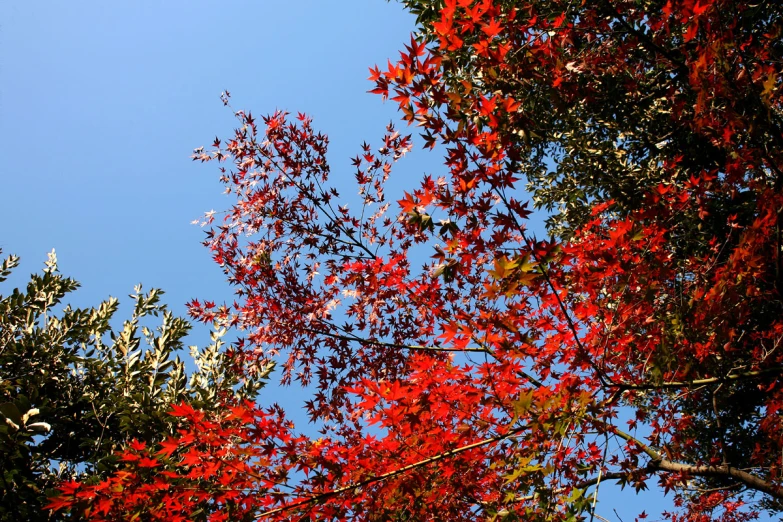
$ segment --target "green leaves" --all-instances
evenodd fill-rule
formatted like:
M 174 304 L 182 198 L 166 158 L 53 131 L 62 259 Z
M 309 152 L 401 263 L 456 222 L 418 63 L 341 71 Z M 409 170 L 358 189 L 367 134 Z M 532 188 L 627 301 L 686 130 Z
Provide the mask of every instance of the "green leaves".
M 13 269 L 18 265 L 19 261 L 19 257 L 12 255 L 7 258 L 3 260 L 2 265 L 0 265 L 0 282 L 5 281 L 10 274 Z
M 29 422 L 32 418 L 40 413 L 37 408 L 28 409 L 23 415 L 15 403 L 8 402 L 0 405 L 0 414 L 4 419 L 6 424 L 14 431 L 25 432 L 23 431 L 42 432 L 46 432 L 50 431 L 51 427 L 48 423 L 42 422 Z M 27 403 L 24 398 L 18 402 Z
M 22 420 L 22 415 L 19 410 L 15 404 L 9 402 L 4 404 L 0 405 L 0 412 L 5 419 L 6 424 L 10 425 L 13 429 L 18 430 L 23 423 Z
M 144 293 L 140 284 L 134 288 L 132 314 L 118 332 L 110 326 L 120 303 L 113 296 L 92 309 L 74 309 L 68 306 L 58 313 L 58 305 L 80 284 L 59 274 L 55 252 L 50 253 L 41 274 L 33 274 L 25 290 L 14 289 L 8 296 L 0 296 L 0 465 L 6 481 L 0 483 L 0 520 L 48 520 L 48 514 L 40 507 L 46 502 L 46 493 L 56 482 L 82 474 L 101 476 L 118 468 L 115 452 L 134 439 L 155 443 L 173 434 L 178 421 L 168 414 L 171 405 L 184 401 L 194 402 L 205 411 L 218 410 L 225 399 L 254 399 L 266 374 L 244 379 L 234 372 L 221 340 L 225 329 L 214 332 L 212 344 L 202 350 L 191 348 L 198 369 L 189 379 L 179 355 L 191 326 L 187 320 L 174 316 L 161 302 L 162 290 L 154 289 Z M 0 280 L 5 280 L 20 260 L 12 255 L 0 265 Z M 150 317 L 161 317 L 157 327 L 149 323 Z

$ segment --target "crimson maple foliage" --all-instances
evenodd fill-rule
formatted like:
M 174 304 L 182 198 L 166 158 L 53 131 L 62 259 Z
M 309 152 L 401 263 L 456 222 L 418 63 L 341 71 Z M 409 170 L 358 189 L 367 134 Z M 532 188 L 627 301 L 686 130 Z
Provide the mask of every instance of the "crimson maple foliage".
M 231 348 L 238 372 L 255 373 L 273 358 L 283 358 L 283 383 L 310 385 L 309 416 L 323 429 L 320 438 L 298 435 L 279 409 L 232 403 L 222 415 L 206 414 L 183 405 L 171 413 L 182 420 L 180 432 L 157 449 L 134 445 L 122 452 L 128 469 L 99 484 L 67 484 L 51 507 L 66 508 L 85 501 L 90 519 L 107 520 L 143 513 L 149 519 L 297 520 L 307 516 L 343 520 L 472 520 L 476 519 L 567 520 L 594 518 L 601 484 L 618 482 L 641 491 L 652 482 L 673 493 L 677 511 L 666 515 L 673 520 L 750 520 L 759 508 L 779 509 L 781 498 L 783 372 L 779 217 L 781 206 L 781 82 L 783 9 L 773 4 L 741 5 L 722 0 L 601 1 L 579 5 L 555 1 L 448 0 L 441 3 L 405 1 L 419 17 L 420 31 L 396 62 L 370 71 L 375 92 L 398 103 L 405 121 L 420 125 L 427 146 L 445 145 L 446 173 L 411 187 L 397 203 L 387 201 L 384 189 L 396 161 L 412 148 L 411 138 L 390 127 L 376 146 L 365 144 L 353 162 L 361 204 L 355 210 L 328 184 L 327 137 L 315 131 L 308 117 L 277 113 L 259 120 L 238 111 L 240 126 L 231 138 L 195 152 L 194 160 L 230 163 L 220 178 L 237 200 L 205 241 L 238 293 L 232 305 L 193 301 L 193 317 L 237 328 L 245 336 Z M 535 202 L 553 211 L 551 239 L 539 240 L 527 231 L 531 210 L 522 182 L 526 177 Z M 422 251 L 433 257 L 422 267 Z

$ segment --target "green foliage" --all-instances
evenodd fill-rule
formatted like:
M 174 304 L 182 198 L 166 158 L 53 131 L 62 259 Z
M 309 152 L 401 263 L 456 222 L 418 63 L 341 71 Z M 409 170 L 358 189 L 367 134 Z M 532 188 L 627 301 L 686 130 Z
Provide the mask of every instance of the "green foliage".
M 187 320 L 173 316 L 160 301 L 163 291 L 153 289 L 143 294 L 140 286 L 135 287 L 133 313 L 120 330 L 112 330 L 111 322 L 118 308 L 118 299 L 110 298 L 94 308 L 76 309 L 66 306 L 60 315 L 53 312 L 80 284 L 59 274 L 53 250 L 41 274 L 33 274 L 25 290 L 15 289 L 7 296 L 0 296 L 0 521 L 49 520 L 51 516 L 41 508 L 56 482 L 82 476 L 99 477 L 117 468 L 116 452 L 133 439 L 154 443 L 175 432 L 177 419 L 167 415 L 171 405 L 185 400 L 203 410 L 218 410 L 225 401 L 255 397 L 271 367 L 255 379 L 241 381 L 221 347 L 225 329 L 216 326 L 210 346 L 189 349 L 197 370 L 188 377 L 183 361 L 177 355 L 191 326 Z M 4 281 L 20 260 L 12 255 L 0 267 L 0 282 Z M 162 315 L 160 323 L 153 331 L 141 323 Z
M 740 5 L 718 24 L 700 26 L 708 35 L 688 41 L 679 36 L 689 28 L 690 15 L 680 17 L 685 25 L 663 29 L 649 20 L 659 16 L 667 2 L 663 0 L 642 0 L 615 4 L 603 0 L 584 4 L 578 9 L 566 1 L 494 2 L 501 19 L 528 16 L 553 21 L 562 16 L 561 27 L 547 27 L 555 43 L 544 61 L 521 43 L 528 37 L 541 37 L 541 28 L 531 21 L 529 28 L 505 25 L 496 38 L 516 49 L 500 61 L 478 55 L 474 46 L 485 36 L 481 31 L 459 33 L 464 43 L 457 48 L 436 49 L 439 36 L 435 27 L 449 1 L 399 0 L 416 18 L 418 34 L 442 60 L 443 81 L 457 101 L 454 118 L 474 119 L 478 116 L 464 104 L 466 82 L 472 95 L 512 97 L 521 105 L 508 122 L 496 129 L 509 159 L 509 168 L 524 175 L 535 205 L 547 211 L 550 231 L 566 237 L 588 217 L 593 203 L 612 199 L 615 211 L 627 213 L 644 206 L 643 194 L 661 183 L 683 185 L 690 175 L 723 170 L 743 154 L 754 159 L 743 164 L 746 180 L 779 176 L 775 163 L 781 144 L 781 115 L 769 98 L 774 89 L 776 74 L 767 68 L 779 62 L 783 49 L 780 38 L 782 14 L 778 2 Z M 737 42 L 753 42 L 754 48 L 737 48 Z M 562 83 L 552 79 L 562 74 Z M 695 4 L 674 2 L 674 6 Z

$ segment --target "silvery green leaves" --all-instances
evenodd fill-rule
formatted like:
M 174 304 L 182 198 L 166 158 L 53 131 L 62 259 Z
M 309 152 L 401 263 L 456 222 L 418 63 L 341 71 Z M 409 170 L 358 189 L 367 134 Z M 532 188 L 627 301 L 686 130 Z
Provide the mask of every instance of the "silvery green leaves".
M 192 325 L 184 318 L 174 316 L 161 301 L 162 290 L 154 289 L 144 292 L 140 284 L 133 290 L 130 317 L 115 330 L 119 301 L 113 296 L 91 308 L 82 309 L 64 305 L 63 300 L 80 285 L 58 272 L 55 251 L 49 253 L 43 272 L 31 275 L 25 289 L 15 288 L 6 295 L 0 291 L 0 473 L 0 520 L 49 520 L 49 513 L 42 509 L 55 481 L 88 475 L 100 476 L 117 468 L 116 452 L 133 439 L 157 443 L 176 431 L 177 419 L 167 414 L 172 404 L 187 400 L 206 410 L 222 408 L 226 402 L 255 398 L 263 376 L 242 381 L 231 370 L 219 329 L 212 337 L 212 345 L 193 351 L 195 370 L 190 377 L 180 353 Z M 0 264 L 0 282 L 5 281 L 19 262 L 19 258 L 11 255 Z

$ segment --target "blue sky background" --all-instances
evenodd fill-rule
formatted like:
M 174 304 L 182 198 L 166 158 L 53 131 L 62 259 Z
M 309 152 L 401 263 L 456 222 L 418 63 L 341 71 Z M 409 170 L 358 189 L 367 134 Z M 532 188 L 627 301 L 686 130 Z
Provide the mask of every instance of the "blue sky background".
M 189 299 L 227 294 L 222 275 L 200 243 L 204 231 L 189 223 L 207 210 L 227 207 L 215 166 L 191 164 L 188 157 L 195 146 L 209 145 L 215 136 L 230 136 L 235 120 L 218 99 L 224 88 L 232 91 L 234 107 L 267 114 L 278 108 L 311 113 L 316 127 L 330 134 L 334 176 L 350 171 L 348 158 L 357 152 L 361 141 L 381 136 L 384 125 L 397 114 L 368 91 L 367 67 L 393 56 L 407 38 L 413 21 L 395 4 L 378 1 L 219 2 L 149 1 L 125 2 L 4 2 L 0 12 L 0 128 L 2 187 L 0 192 L 1 248 L 21 255 L 27 272 L 38 268 L 50 249 L 56 247 L 62 271 L 84 283 L 79 298 L 87 304 L 104 295 L 126 296 L 137 282 L 165 289 L 175 310 Z
M 9 0 L 0 4 L 0 249 L 22 256 L 22 266 L 0 292 L 5 294 L 40 268 L 51 248 L 57 251 L 61 271 L 83 283 L 70 302 L 76 306 L 93 306 L 112 294 L 126 303 L 135 283 L 166 290 L 164 299 L 177 314 L 185 315 L 184 303 L 194 298 L 221 300 L 231 299 L 232 291 L 202 245 L 203 229 L 189 223 L 207 211 L 226 209 L 231 202 L 223 195 L 216 166 L 191 163 L 189 157 L 194 148 L 231 134 L 236 119 L 219 101 L 221 90 L 231 90 L 233 107 L 264 115 L 278 109 L 307 112 L 314 118 L 314 127 L 330 135 L 330 158 L 335 184 L 352 193 L 350 160 L 364 140 L 377 142 L 389 120 L 399 121 L 393 103 L 382 104 L 379 96 L 368 94 L 367 67 L 397 57 L 415 22 L 398 4 L 375 0 L 273 2 L 264 0 L 218 2 L 170 0 L 163 2 L 140 0 L 114 2 Z M 653 492 L 639 496 L 602 487 L 600 515 L 617 522 L 613 507 L 626 522 L 643 509 L 655 515 L 669 503 Z M 416 150 L 395 167 L 396 187 L 409 187 L 425 173 L 440 173 L 440 156 Z M 207 345 L 208 337 L 203 326 L 191 335 L 190 344 Z M 292 405 L 291 412 L 303 429 L 303 414 Z M 274 400 L 292 393 L 267 388 Z

